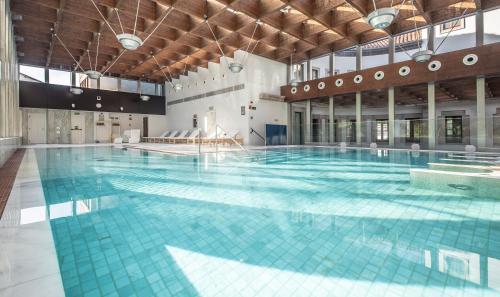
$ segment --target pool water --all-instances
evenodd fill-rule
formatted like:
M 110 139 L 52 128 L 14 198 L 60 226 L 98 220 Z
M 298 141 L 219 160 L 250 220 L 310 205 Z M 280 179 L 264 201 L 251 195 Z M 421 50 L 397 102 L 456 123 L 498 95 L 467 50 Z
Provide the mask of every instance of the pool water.
M 453 193 L 412 188 L 409 181 L 409 168 L 427 167 L 427 162 L 436 162 L 447 155 L 378 150 L 341 150 L 329 148 L 301 148 L 185 156 L 167 155 L 106 147 L 37 149 L 36 153 L 66 296 L 382 296 L 500 296 L 500 200 L 492 198 L 475 198 Z

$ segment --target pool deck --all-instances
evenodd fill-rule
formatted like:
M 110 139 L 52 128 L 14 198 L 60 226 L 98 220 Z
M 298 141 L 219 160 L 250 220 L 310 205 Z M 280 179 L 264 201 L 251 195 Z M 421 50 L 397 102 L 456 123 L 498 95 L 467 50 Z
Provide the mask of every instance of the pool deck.
M 33 149 L 27 149 L 19 169 L 5 209 L 0 221 L 0 296 L 5 297 L 31 296 L 50 297 L 65 296 L 50 224 L 47 218 L 47 210 L 35 154 Z

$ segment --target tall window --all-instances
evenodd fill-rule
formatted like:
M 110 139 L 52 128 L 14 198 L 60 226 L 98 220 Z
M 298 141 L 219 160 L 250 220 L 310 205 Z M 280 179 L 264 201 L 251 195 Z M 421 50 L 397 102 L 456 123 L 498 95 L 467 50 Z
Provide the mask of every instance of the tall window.
M 91 86 L 90 79 L 86 74 L 80 73 L 76 73 L 76 82 L 77 86 L 88 88 L 92 87 Z
M 404 61 L 411 60 L 411 55 L 418 51 L 427 49 L 428 39 L 428 28 L 420 29 L 404 33 L 394 36 L 395 51 L 394 58 L 394 62 L 400 62 Z
M 323 78 L 329 76 L 331 76 L 330 69 L 330 59 L 329 55 L 326 55 L 312 59 L 311 60 L 312 75 L 312 79 Z
M 406 121 L 406 142 L 420 142 L 420 138 L 422 135 L 423 129 L 421 119 L 417 118 L 407 118 Z
M 475 24 L 476 20 L 475 15 L 471 16 L 446 22 L 434 26 L 435 34 L 434 45 L 436 54 L 444 53 L 474 47 L 475 45 L 475 32 L 476 26 Z
M 388 141 L 388 120 L 386 119 L 382 120 L 376 120 L 376 140 L 379 141 Z
M 117 91 L 118 91 L 118 82 L 117 78 L 111 77 L 101 77 L 100 80 L 100 89 L 104 90 Z
M 389 61 L 388 49 L 389 41 L 387 37 L 383 39 L 379 40 L 366 44 L 362 46 L 362 68 L 365 69 L 385 65 L 387 65 Z
M 485 12 L 484 13 L 483 17 L 484 21 L 484 43 L 487 44 L 493 43 L 500 42 L 500 28 L 499 24 L 500 16 L 500 9 L 496 9 Z
M 142 82 L 141 83 L 141 93 L 144 94 L 151 95 L 155 95 L 156 91 L 155 89 L 155 85 L 154 83 Z
M 50 69 L 49 72 L 49 83 L 52 84 L 71 86 L 71 72 L 55 70 Z
M 352 48 L 345 49 L 341 51 L 335 52 L 334 60 L 335 70 L 335 74 L 340 74 L 349 72 L 356 71 L 356 47 L 352 47 Z
M 356 140 L 356 120 L 351 120 L 348 122 L 347 133 L 347 141 L 350 142 L 355 142 Z
M 446 143 L 462 143 L 462 117 L 460 116 L 447 116 L 446 118 L 445 116 L 446 134 Z
M 20 78 L 18 78 L 22 81 L 26 81 L 37 82 L 45 83 L 45 70 L 44 68 L 28 66 L 24 65 L 20 65 Z
M 133 80 L 122 79 L 121 82 L 121 87 L 120 91 L 127 92 L 136 93 L 138 88 L 138 82 Z

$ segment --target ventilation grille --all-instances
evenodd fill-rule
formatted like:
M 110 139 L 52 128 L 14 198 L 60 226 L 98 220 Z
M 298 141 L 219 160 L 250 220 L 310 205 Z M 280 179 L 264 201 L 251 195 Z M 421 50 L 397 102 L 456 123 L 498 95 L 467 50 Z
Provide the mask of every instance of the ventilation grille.
M 241 90 L 245 88 L 245 84 L 240 84 L 234 86 L 209 92 L 201 94 L 183 98 L 169 102 L 168 101 L 168 105 L 172 105 L 181 103 L 186 102 L 197 100 L 208 97 L 231 92 Z

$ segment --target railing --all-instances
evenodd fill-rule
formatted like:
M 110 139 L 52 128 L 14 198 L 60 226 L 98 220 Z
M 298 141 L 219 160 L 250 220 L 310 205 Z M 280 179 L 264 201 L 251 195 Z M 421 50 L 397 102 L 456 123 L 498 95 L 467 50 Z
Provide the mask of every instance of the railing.
M 232 142 L 233 142 L 243 150 L 245 151 L 249 151 L 247 149 L 243 147 L 243 146 L 227 133 L 227 131 L 223 129 L 223 128 L 218 125 L 216 125 L 216 129 L 219 129 L 227 135 L 230 140 L 231 138 Z M 216 145 L 218 144 L 217 137 L 218 131 L 216 131 Z
M 264 141 L 264 146 L 267 146 L 267 142 L 265 138 L 255 130 L 252 128 L 250 128 L 250 134 L 254 134 L 258 136 L 258 137 Z

